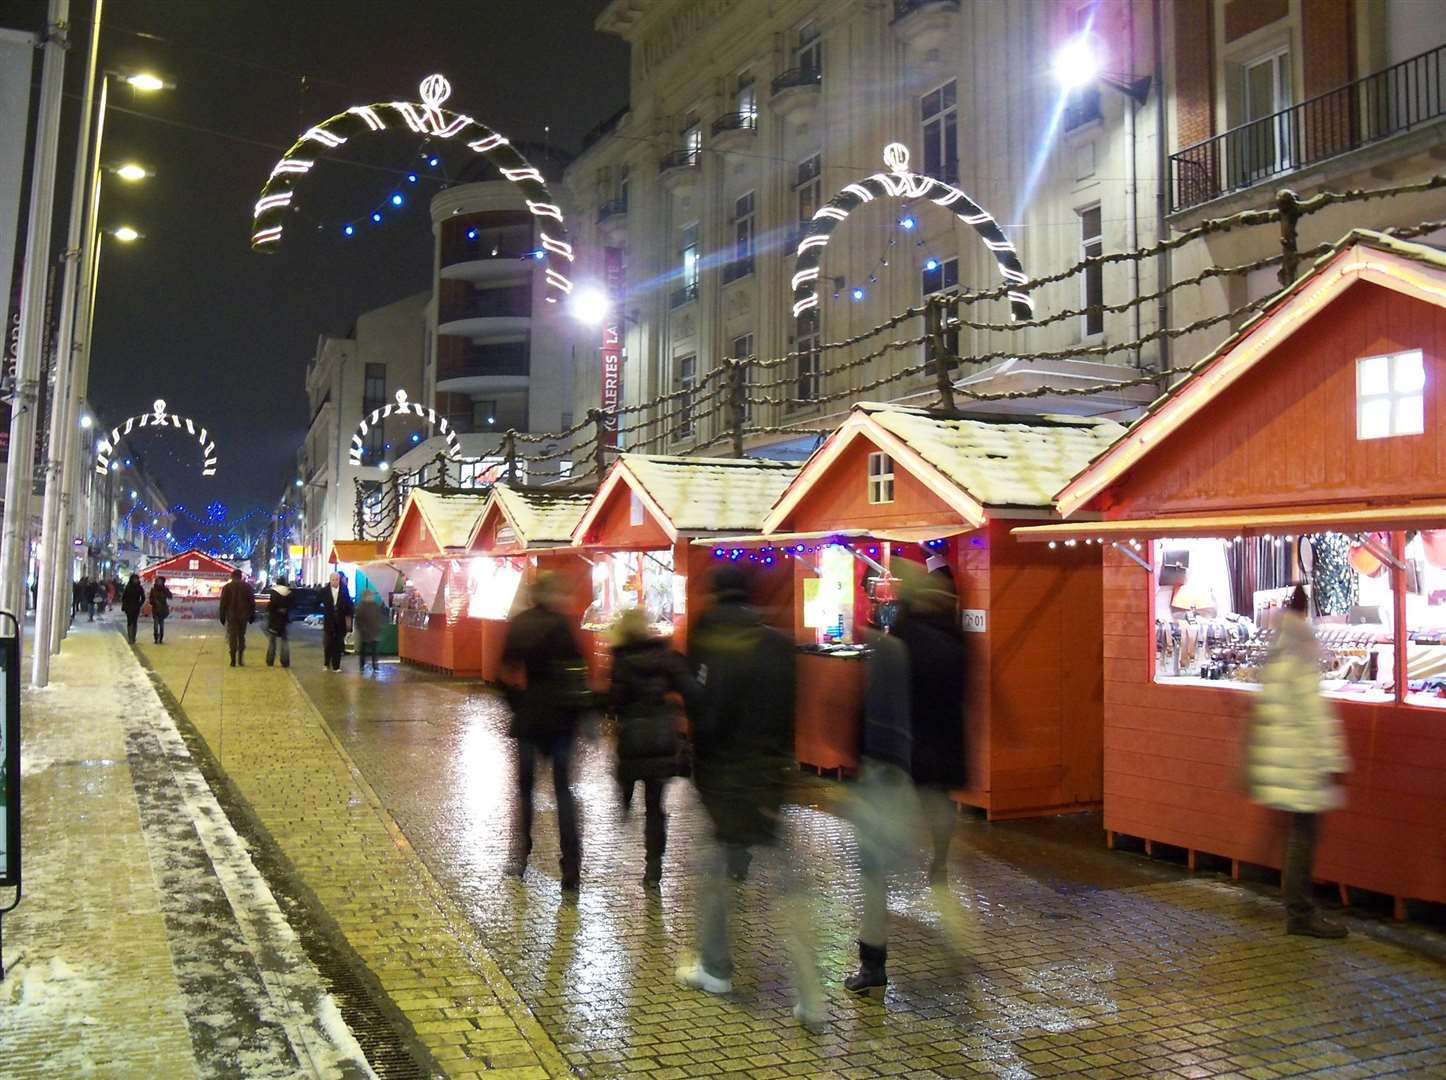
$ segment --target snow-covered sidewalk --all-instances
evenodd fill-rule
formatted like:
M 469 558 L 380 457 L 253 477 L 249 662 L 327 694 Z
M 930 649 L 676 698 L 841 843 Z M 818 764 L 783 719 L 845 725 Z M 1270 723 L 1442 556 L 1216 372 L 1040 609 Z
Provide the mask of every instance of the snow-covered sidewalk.
M 365 1058 L 251 858 L 197 768 L 149 678 L 114 626 L 77 625 L 54 665 L 50 687 L 24 694 L 22 753 L 24 898 L 3 924 L 7 976 L 0 984 L 0 1062 L 7 1077 L 103 1075 L 128 1076 L 371 1077 Z

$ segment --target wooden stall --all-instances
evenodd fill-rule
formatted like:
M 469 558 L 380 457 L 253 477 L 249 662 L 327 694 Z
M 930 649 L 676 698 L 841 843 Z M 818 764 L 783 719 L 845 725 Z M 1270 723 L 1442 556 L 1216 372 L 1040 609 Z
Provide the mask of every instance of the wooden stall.
M 367 588 L 376 593 L 387 612 L 388 620 L 377 643 L 377 654 L 384 656 L 397 655 L 399 629 L 394 608 L 394 596 L 404 593 L 398 586 L 405 584 L 405 576 L 399 567 L 386 559 L 386 542 L 365 540 L 335 540 L 327 559 L 328 565 L 346 580 L 348 591 L 354 600 L 359 600 Z
M 592 493 L 553 488 L 530 488 L 499 484 L 493 487 L 468 545 L 470 596 L 469 613 L 480 620 L 480 672 L 483 679 L 495 682 L 499 677 L 508 616 L 514 608 L 520 587 L 537 572 L 540 554 L 567 546 L 575 529 L 592 498 Z M 590 578 L 576 569 L 570 578 L 563 573 L 565 590 L 576 594 Z M 584 571 L 589 565 L 574 553 L 570 558 Z M 586 602 L 573 613 L 580 618 Z
M 1200 363 L 1121 440 L 1059 493 L 1064 516 L 1104 520 L 1021 530 L 1019 538 L 1048 542 L 1047 555 L 1071 561 L 1083 547 L 1104 553 L 1105 829 L 1124 834 L 1197 852 L 1273 867 L 1280 866 L 1282 817 L 1253 805 L 1238 786 L 1241 732 L 1281 598 L 1296 582 L 1307 586 L 1325 658 L 1322 689 L 1338 703 L 1352 759 L 1343 809 L 1325 815 L 1316 864 L 1318 878 L 1393 896 L 1400 914 L 1407 898 L 1446 902 L 1446 431 L 1446 258 L 1437 250 L 1359 231 L 1346 237 L 1305 276 Z
M 974 672 L 965 717 L 968 786 L 954 793 L 957 802 L 982 808 L 992 818 L 1050 813 L 1097 805 L 1101 799 L 1101 717 L 1100 556 L 1093 547 L 1061 554 L 1020 544 L 1009 535 L 1013 524 L 1052 517 L 1053 491 L 1124 431 L 1112 421 L 949 414 L 861 403 L 808 461 L 766 519 L 764 535 L 748 541 L 749 550 L 788 561 L 794 573 L 794 628 L 801 651 L 797 742 L 800 761 L 826 769 L 850 770 L 858 765 L 858 725 L 862 710 L 863 632 L 872 622 L 887 621 L 883 606 L 891 599 L 891 567 L 901 558 L 951 570 Z
M 163 576 L 172 594 L 171 617 L 190 618 L 212 618 L 217 617 L 220 591 L 236 567 L 194 548 L 145 567 L 139 573 L 148 594 L 157 576 Z
M 401 568 L 406 576 L 406 589 L 398 615 L 398 654 L 402 660 L 456 675 L 474 677 L 480 675 L 481 645 L 481 620 L 469 615 L 468 546 L 487 499 L 486 493 L 415 489 L 410 492 L 385 551 L 387 560 Z
M 685 648 L 689 615 L 705 602 L 710 588 L 711 550 L 691 543 L 700 537 L 719 538 L 758 533 L 765 513 L 797 473 L 796 465 L 755 458 L 719 459 L 623 454 L 616 460 L 573 532 L 573 545 L 592 562 L 587 579 L 591 594 L 582 617 L 594 670 L 601 678 L 608 662 L 599 634 L 624 607 L 638 606 L 649 612 L 658 631 L 671 635 L 678 650 Z M 792 625 L 791 580 L 781 565 L 759 563 L 755 568 L 755 598 L 769 620 L 781 626 Z M 561 557 L 575 560 L 576 552 Z

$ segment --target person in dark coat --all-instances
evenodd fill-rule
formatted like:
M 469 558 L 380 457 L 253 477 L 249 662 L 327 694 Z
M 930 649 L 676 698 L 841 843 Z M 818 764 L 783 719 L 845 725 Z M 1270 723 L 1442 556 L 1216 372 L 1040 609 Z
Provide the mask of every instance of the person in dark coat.
M 153 622 L 153 639 L 155 644 L 160 644 L 164 642 L 164 633 L 165 621 L 169 615 L 169 604 L 172 597 L 172 591 L 166 586 L 164 576 L 158 575 L 150 591 L 148 600 L 150 605 Z
M 138 574 L 133 573 L 122 591 L 120 605 L 126 619 L 128 643 L 135 644 L 138 622 L 145 601 L 145 591 Z
M 322 588 L 320 605 L 323 618 L 324 666 L 333 671 L 340 671 L 345 638 L 351 627 L 351 620 L 354 613 L 354 605 L 347 588 L 346 580 L 337 571 L 330 574 L 328 585 Z
M 107 593 L 107 584 L 103 580 L 97 579 L 90 584 L 90 616 L 92 621 L 97 614 L 104 616 Z
M 284 669 L 290 667 L 289 628 L 290 614 L 294 601 L 294 596 L 285 577 L 280 577 L 267 591 L 268 602 L 264 632 L 267 638 L 266 666 L 274 666 L 279 648 L 281 665 Z
M 941 925 L 958 940 L 962 932 L 958 907 L 947 890 L 947 859 L 956 814 L 949 791 L 966 783 L 964 709 L 968 686 L 968 665 L 952 576 L 896 559 L 900 613 L 891 635 L 875 634 L 869 641 L 860 777 L 855 815 L 864 898 L 863 923 L 859 934 L 860 968 L 844 981 L 849 990 L 860 993 L 886 984 L 887 924 L 887 878 L 914 854 L 919 825 L 925 824 L 932 840 L 931 898 L 940 911 Z
M 72 607 L 71 616 L 72 622 L 82 607 L 87 605 L 89 600 L 89 581 L 88 576 L 84 576 L 72 584 Z
M 561 600 L 559 583 L 553 574 L 540 572 L 530 589 L 531 606 L 509 619 L 502 657 L 508 680 L 508 697 L 512 710 L 511 736 L 517 740 L 517 765 L 519 828 L 509 872 L 521 878 L 532 849 L 533 795 L 537 758 L 545 756 L 551 759 L 559 832 L 561 887 L 567 893 L 579 888 L 581 845 L 577 812 L 570 786 L 573 752 L 586 675 L 585 665 L 568 619 L 557 608 Z
M 664 639 L 652 633 L 646 613 L 636 607 L 622 612 L 609 630 L 612 658 L 608 706 L 618 719 L 617 772 L 625 809 L 629 808 L 636 783 L 642 782 L 644 790 L 645 887 L 660 884 L 666 837 L 666 819 L 663 808 L 664 786 L 669 778 L 686 773 L 686 745 L 683 739 L 679 709 L 669 696 L 676 695 L 686 704 L 696 698 L 698 687 L 683 657 Z
M 753 852 L 775 863 L 780 887 L 774 914 L 783 921 L 799 999 L 793 1015 L 812 1030 L 825 1023 L 824 998 L 814 955 L 812 931 L 792 858 L 781 840 L 781 813 L 797 772 L 794 757 L 795 660 L 793 643 L 766 623 L 749 603 L 750 583 L 740 568 L 725 566 L 714 576 L 712 605 L 691 625 L 686 656 L 700 686 L 696 707 L 689 712 L 693 733 L 695 784 L 712 823 L 715 842 L 698 895 L 699 958 L 679 966 L 676 977 L 684 985 L 721 995 L 731 991 L 732 962 L 729 929 L 733 892 L 729 878 L 740 877 L 740 852 Z
M 222 588 L 219 604 L 219 619 L 226 628 L 231 667 L 244 666 L 245 637 L 248 625 L 254 620 L 256 607 L 254 591 L 250 585 L 243 580 L 240 570 L 233 570 L 230 579 Z
M 368 656 L 370 656 L 373 674 L 379 672 L 378 652 L 380 639 L 385 621 L 385 611 L 376 592 L 367 587 L 356 606 L 354 616 L 360 672 L 365 673 Z

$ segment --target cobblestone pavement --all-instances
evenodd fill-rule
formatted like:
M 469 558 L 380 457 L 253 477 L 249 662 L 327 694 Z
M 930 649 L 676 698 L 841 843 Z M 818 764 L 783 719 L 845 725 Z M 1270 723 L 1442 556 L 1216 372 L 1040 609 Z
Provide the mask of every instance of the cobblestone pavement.
M 792 1020 L 784 949 L 765 912 L 770 881 L 753 879 L 741 888 L 733 994 L 721 999 L 674 986 L 672 970 L 693 939 L 695 855 L 704 832 L 702 815 L 686 784 L 669 787 L 670 837 L 661 896 L 642 888 L 641 821 L 622 816 L 605 744 L 592 743 L 580 754 L 576 787 L 584 820 L 583 887 L 575 905 L 560 899 L 551 788 L 540 778 L 537 847 L 523 884 L 503 876 L 508 852 L 512 753 L 500 698 L 488 689 L 390 664 L 377 676 L 322 671 L 318 643 L 298 629 L 293 671 L 406 839 L 573 1069 L 589 1076 L 1094 1076 L 1446 1076 L 1446 969 L 1423 956 L 1361 933 L 1342 943 L 1285 937 L 1279 901 L 1221 881 L 1103 850 L 1097 823 L 992 824 L 962 818 L 951 868 L 952 893 L 972 926 L 964 956 L 955 955 L 931 905 L 923 868 L 891 889 L 891 985 L 882 1001 L 852 998 L 838 984 L 851 962 L 859 899 L 852 832 L 839 815 L 841 784 L 806 779 L 789 820 L 795 863 L 814 888 L 831 1023 L 822 1035 L 805 1034 Z
M 8 970 L 0 989 L 0 1073 L 7 1077 L 113 1076 L 118 1077 L 363 1077 L 372 1073 L 247 852 L 204 782 L 168 713 L 124 640 L 108 622 L 77 626 L 53 666 L 51 686 L 23 696 L 22 758 L 24 897 L 4 925 Z

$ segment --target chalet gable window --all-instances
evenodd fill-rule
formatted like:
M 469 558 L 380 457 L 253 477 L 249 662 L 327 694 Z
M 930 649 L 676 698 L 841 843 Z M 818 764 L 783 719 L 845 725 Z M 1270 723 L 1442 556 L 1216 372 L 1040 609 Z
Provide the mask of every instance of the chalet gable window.
M 1359 358 L 1356 363 L 1357 439 L 1364 440 L 1424 434 L 1425 373 L 1423 352 L 1418 349 L 1391 354 Z
M 894 502 L 894 464 L 890 455 L 882 452 L 872 452 L 868 458 L 868 500 L 870 504 L 885 504 Z

